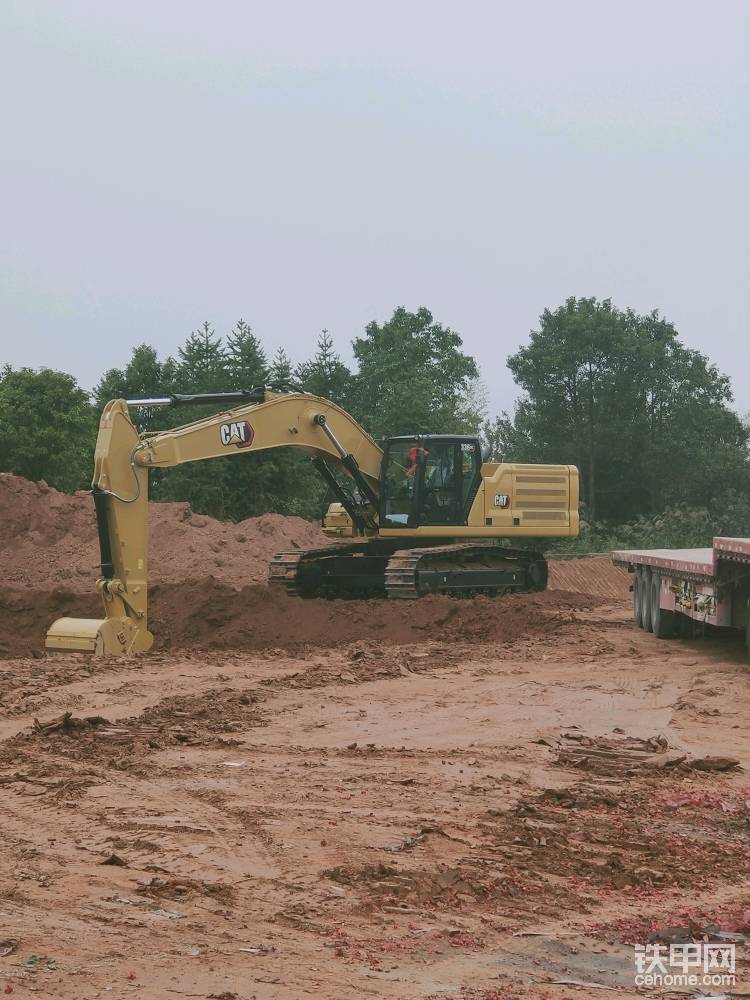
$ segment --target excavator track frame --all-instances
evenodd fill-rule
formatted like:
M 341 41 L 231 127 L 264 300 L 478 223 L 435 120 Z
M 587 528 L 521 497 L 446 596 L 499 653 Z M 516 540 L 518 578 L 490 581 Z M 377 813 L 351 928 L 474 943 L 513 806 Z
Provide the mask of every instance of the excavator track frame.
M 289 596 L 310 597 L 386 597 L 385 578 L 388 561 L 403 542 L 398 539 L 364 539 L 350 544 L 337 543 L 317 548 L 279 552 L 273 558 L 269 567 L 269 584 L 283 586 Z
M 319 596 L 319 579 L 314 582 L 310 578 L 323 559 L 365 556 L 370 543 L 363 541 L 350 544 L 335 544 L 312 549 L 302 549 L 280 552 L 274 555 L 269 566 L 268 581 L 270 585 L 283 587 L 289 596 L 308 597 Z M 314 574 L 319 577 L 319 573 Z
M 390 599 L 416 599 L 433 593 L 454 596 L 471 596 L 482 594 L 493 596 L 518 591 L 545 590 L 547 583 L 547 564 L 543 554 L 525 549 L 483 544 L 460 543 L 420 549 L 403 549 L 395 552 L 389 561 L 386 571 L 386 592 Z
M 547 582 L 547 564 L 542 553 L 492 544 L 460 543 L 442 545 L 426 542 L 422 545 L 404 548 L 402 539 L 366 541 L 281 552 L 275 555 L 269 567 L 269 584 L 283 587 L 288 595 L 306 598 L 322 597 L 387 597 L 391 599 L 415 599 L 432 593 L 454 596 L 497 595 L 518 591 L 545 590 Z

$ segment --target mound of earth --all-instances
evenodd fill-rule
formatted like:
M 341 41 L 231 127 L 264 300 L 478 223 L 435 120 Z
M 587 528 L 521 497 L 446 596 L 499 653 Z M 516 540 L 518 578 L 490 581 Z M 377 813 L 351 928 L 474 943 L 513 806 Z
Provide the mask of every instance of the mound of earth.
M 511 641 L 522 635 L 544 632 L 577 608 L 628 597 L 628 577 L 605 557 L 551 561 L 550 591 L 545 594 L 519 594 L 497 599 L 478 598 L 461 600 L 435 596 L 416 602 L 359 601 L 301 601 L 265 587 L 268 565 L 274 553 L 290 548 L 317 546 L 328 542 L 319 527 L 300 518 L 269 514 L 233 524 L 194 514 L 187 503 L 151 503 L 150 508 L 150 622 L 157 649 L 180 648 L 255 650 L 266 648 L 299 649 L 306 646 L 328 648 L 362 639 L 385 643 L 418 643 L 424 639 L 446 641 Z M 0 657 L 41 654 L 46 629 L 56 617 L 101 617 L 103 608 L 93 585 L 100 569 L 92 496 L 83 492 L 70 496 L 10 474 L 0 474 L 0 553 L 3 569 L 0 597 Z
M 77 592 L 91 591 L 99 572 L 99 556 L 93 502 L 88 492 L 66 495 L 41 482 L 34 483 L 12 474 L 0 473 L 0 557 L 5 585 L 51 590 L 58 587 Z M 327 540 L 318 525 L 297 517 L 267 514 L 236 523 L 226 523 L 193 513 L 187 503 L 150 503 L 150 578 L 153 583 L 172 582 L 212 576 L 235 588 L 265 581 L 270 558 L 279 550 L 325 544 Z
M 330 649 L 360 641 L 391 645 L 433 642 L 457 643 L 510 642 L 522 636 L 552 634 L 579 610 L 603 604 L 603 599 L 585 595 L 560 592 L 513 594 L 498 598 L 478 597 L 462 600 L 436 595 L 413 602 L 374 600 L 303 600 L 263 585 L 248 586 L 238 590 L 212 577 L 178 583 L 156 584 L 150 589 L 150 626 L 155 638 L 155 650 L 185 649 L 250 651 L 273 649 L 300 652 L 306 649 Z M 46 630 L 57 617 L 102 617 L 101 603 L 96 593 L 82 593 L 63 588 L 40 590 L 3 588 L 0 592 L 0 658 L 42 654 Z
M 613 565 L 611 559 L 605 555 L 568 559 L 550 559 L 550 564 L 549 589 L 594 595 L 599 597 L 620 600 L 628 600 L 631 578 L 627 572 Z
M 194 514 L 187 503 L 150 503 L 150 578 L 153 583 L 174 583 L 211 576 L 234 588 L 265 582 L 269 561 L 276 552 L 290 548 L 323 545 L 329 541 L 318 526 L 301 518 L 269 513 L 234 524 Z M 0 473 L 0 553 L 2 557 L 4 583 L 11 586 L 89 592 L 99 572 L 99 557 L 92 498 L 87 491 L 68 496 L 42 482 L 34 483 L 9 473 Z M 553 559 L 550 563 L 550 589 L 620 599 L 628 597 L 629 578 L 625 572 L 613 566 L 607 555 L 575 559 Z

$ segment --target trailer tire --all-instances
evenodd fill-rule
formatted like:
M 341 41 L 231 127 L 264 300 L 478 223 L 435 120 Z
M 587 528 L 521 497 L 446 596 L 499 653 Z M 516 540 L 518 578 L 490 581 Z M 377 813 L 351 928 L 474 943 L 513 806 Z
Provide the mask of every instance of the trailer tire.
M 652 575 L 650 569 L 644 568 L 639 571 L 640 580 L 642 628 L 648 632 L 652 631 L 652 610 L 651 587 L 651 579 Z
M 633 580 L 633 604 L 634 618 L 637 626 L 642 629 L 644 625 L 643 602 L 644 604 L 643 585 L 640 569 L 636 569 Z
M 675 630 L 675 613 L 660 608 L 661 577 L 654 572 L 651 579 L 650 594 L 651 620 L 653 634 L 658 638 L 662 639 L 673 638 Z
M 749 659 L 750 657 L 750 615 L 749 615 L 747 624 L 746 637 L 747 649 Z
M 689 628 L 691 621 L 686 615 L 680 612 L 675 612 L 675 625 L 674 634 L 676 638 L 683 639 L 688 639 L 691 637 Z

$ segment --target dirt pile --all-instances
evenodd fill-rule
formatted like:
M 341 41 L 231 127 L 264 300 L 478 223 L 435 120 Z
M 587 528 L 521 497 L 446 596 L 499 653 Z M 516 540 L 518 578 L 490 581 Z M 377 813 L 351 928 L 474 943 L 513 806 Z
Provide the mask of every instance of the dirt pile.
M 330 649 L 361 641 L 391 645 L 440 641 L 448 643 L 510 642 L 523 635 L 541 635 L 553 632 L 577 610 L 598 605 L 602 599 L 553 591 L 540 594 L 513 594 L 500 599 L 480 597 L 465 601 L 436 595 L 416 602 L 302 600 L 258 584 L 238 590 L 213 578 L 171 584 L 155 584 L 150 590 L 150 627 L 155 636 L 155 649 L 251 650 L 278 649 L 297 652 L 306 649 Z M 0 658 L 42 654 L 46 630 L 57 617 L 101 617 L 102 611 L 98 595 L 59 588 L 43 591 L 22 588 L 0 592 Z
M 618 600 L 628 600 L 630 596 L 629 590 L 631 579 L 628 573 L 614 566 L 607 554 L 569 559 L 550 559 L 550 564 L 549 589 L 588 594 Z
M 42 590 L 60 587 L 79 592 L 90 591 L 99 572 L 99 557 L 92 498 L 85 491 L 71 496 L 59 492 L 43 483 L 34 483 L 10 474 L 0 474 L 0 563 L 5 584 Z M 269 561 L 275 552 L 290 548 L 325 544 L 326 538 L 318 526 L 297 517 L 268 514 L 233 524 L 194 514 L 187 503 L 151 503 L 150 508 L 150 576 L 153 583 L 178 581 L 213 576 L 233 588 L 265 581 Z
M 328 541 L 318 526 L 298 518 L 269 514 L 232 525 L 194 514 L 186 503 L 152 503 L 150 510 L 150 621 L 157 649 L 232 649 L 237 650 L 329 648 L 360 640 L 391 644 L 436 640 L 452 642 L 512 641 L 522 635 L 542 634 L 570 616 L 573 610 L 627 597 L 628 578 L 603 556 L 584 560 L 556 561 L 551 564 L 551 592 L 459 601 L 438 596 L 417 602 L 353 601 L 301 601 L 265 587 L 268 564 L 276 551 L 319 545 Z M 0 595 L 0 657 L 40 654 L 47 626 L 58 617 L 101 617 L 102 608 L 94 588 L 99 558 L 92 499 L 87 492 L 68 497 L 43 483 L 34 483 L 9 474 L 0 474 L 0 566 L 4 583 Z
M 328 541 L 318 526 L 297 517 L 268 514 L 233 524 L 194 514 L 187 503 L 152 503 L 150 507 L 150 572 L 153 583 L 173 583 L 210 576 L 236 588 L 265 581 L 268 563 L 275 553 L 284 549 L 320 545 Z M 61 587 L 75 591 L 89 591 L 98 573 L 98 549 L 92 499 L 86 491 L 69 496 L 42 483 L 34 483 L 11 474 L 0 473 L 0 563 L 5 581 L 12 586 L 39 589 Z M 550 589 L 621 599 L 628 597 L 629 575 L 612 565 L 607 555 L 568 560 L 554 559 L 550 561 Z
M 553 631 L 577 609 L 591 606 L 592 600 L 581 595 L 548 594 L 517 594 L 498 599 L 479 597 L 466 601 L 435 595 L 412 603 L 377 600 L 322 601 L 292 598 L 263 586 L 247 587 L 238 593 L 217 582 L 203 582 L 176 587 L 158 586 L 153 589 L 154 629 L 158 643 L 166 648 L 190 646 L 218 649 L 262 649 L 275 647 L 290 651 L 305 647 L 333 648 L 361 640 L 385 644 L 417 644 L 430 641 L 453 642 L 511 641 L 524 634 Z

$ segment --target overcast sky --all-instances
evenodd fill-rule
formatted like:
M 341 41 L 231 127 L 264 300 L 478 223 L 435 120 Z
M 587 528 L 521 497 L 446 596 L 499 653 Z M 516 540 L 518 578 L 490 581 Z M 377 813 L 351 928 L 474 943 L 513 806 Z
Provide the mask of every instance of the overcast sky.
M 750 4 L 742 0 L 491 2 L 246 2 L 1 0 L 0 59 L 2 118 L 0 254 L 1 363 L 62 368 L 90 388 L 104 369 L 125 364 L 134 345 L 147 340 L 167 355 L 206 317 L 223 333 L 242 316 L 271 349 L 283 343 L 295 361 L 304 357 L 324 325 L 348 361 L 351 341 L 370 319 L 385 320 L 396 305 L 425 306 L 458 332 L 480 363 L 494 411 L 511 405 L 516 391 L 504 361 L 527 337 L 542 311 L 572 295 L 606 297 L 642 312 L 657 308 L 676 325 L 685 343 L 703 350 L 733 377 L 738 409 L 750 410 L 749 268 Z

